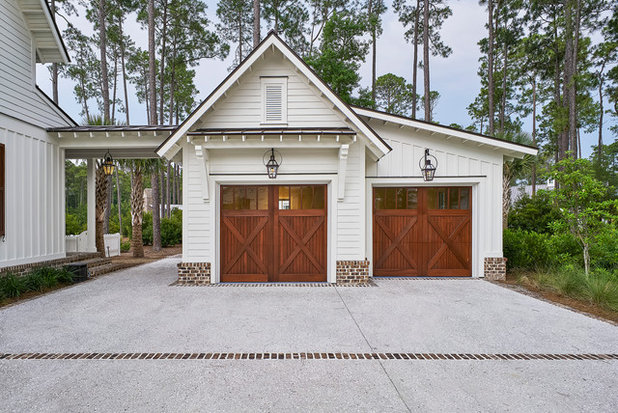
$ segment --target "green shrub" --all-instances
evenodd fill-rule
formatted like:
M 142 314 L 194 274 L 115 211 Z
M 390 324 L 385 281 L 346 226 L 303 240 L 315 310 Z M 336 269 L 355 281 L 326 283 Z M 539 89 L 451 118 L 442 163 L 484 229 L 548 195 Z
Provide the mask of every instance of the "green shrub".
M 541 190 L 531 197 L 525 196 L 521 198 L 514 204 L 509 213 L 508 220 L 508 225 L 509 229 L 517 229 L 529 231 L 533 231 L 539 233 L 550 233 L 550 224 L 560 218 L 559 210 L 554 206 L 547 192 Z
M 163 218 L 161 221 L 161 242 L 163 247 L 173 246 L 182 242 L 182 211 L 175 209 L 171 213 L 171 218 Z
M 122 241 L 120 247 L 121 252 L 127 252 L 129 251 L 131 246 L 131 242 L 127 240 L 128 241 Z
M 142 231 L 142 239 L 144 245 L 152 245 L 153 239 L 152 213 L 148 212 L 143 214 Z
M 552 255 L 552 262 L 554 266 L 572 265 L 579 266 L 583 266 L 583 253 L 581 247 L 573 235 L 569 232 L 560 232 L 550 236 L 549 241 L 549 250 Z
M 541 268 L 549 268 L 553 262 L 552 253 L 550 249 L 549 235 L 536 233 L 523 230 L 512 230 L 508 229 L 504 231 L 503 243 L 504 255 L 508 258 L 507 263 L 508 269 L 520 269 L 535 270 Z
M 4 276 L 0 277 L 0 290 L 2 290 L 4 296 L 10 298 L 14 298 L 18 297 L 22 294 L 27 291 L 26 286 L 24 279 L 15 275 L 16 274 L 9 273 Z
M 595 269 L 586 281 L 586 297 L 592 302 L 614 311 L 618 311 L 618 279 L 615 274 L 603 269 Z
M 618 270 L 618 229 L 607 224 L 597 235 L 590 249 L 591 265 L 594 268 L 601 268 L 613 271 Z

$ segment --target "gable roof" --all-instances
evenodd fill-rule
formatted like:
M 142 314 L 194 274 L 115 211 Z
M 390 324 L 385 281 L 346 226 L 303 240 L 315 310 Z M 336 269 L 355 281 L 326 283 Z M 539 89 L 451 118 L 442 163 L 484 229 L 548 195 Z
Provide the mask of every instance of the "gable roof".
M 46 0 L 17 0 L 17 3 L 23 15 L 36 47 L 36 59 L 37 63 L 70 63 L 70 58 L 67 50 L 48 4 Z
M 178 142 L 189 130 L 226 91 L 230 89 L 239 78 L 271 47 L 278 49 L 296 68 L 302 74 L 319 89 L 321 93 L 329 99 L 337 109 L 343 113 L 357 129 L 367 137 L 370 143 L 369 147 L 377 157 L 381 157 L 391 151 L 390 146 L 346 103 L 308 66 L 306 62 L 287 45 L 274 31 L 270 31 L 264 39 L 223 81 L 179 126 L 161 145 L 156 151 L 159 156 L 170 158 L 174 156 L 180 149 Z
M 36 90 L 38 93 L 53 110 L 71 126 L 78 126 L 77 122 L 68 114 L 51 98 L 37 85 L 35 85 Z
M 441 134 L 450 137 L 458 138 L 465 141 L 470 141 L 500 149 L 506 154 L 510 156 L 522 157 L 525 155 L 536 155 L 538 152 L 538 148 L 533 146 L 512 142 L 502 139 L 485 135 L 470 131 L 463 130 L 422 120 L 418 120 L 377 110 L 364 108 L 357 106 L 352 106 L 353 110 L 360 116 L 376 119 L 426 131 L 433 134 Z

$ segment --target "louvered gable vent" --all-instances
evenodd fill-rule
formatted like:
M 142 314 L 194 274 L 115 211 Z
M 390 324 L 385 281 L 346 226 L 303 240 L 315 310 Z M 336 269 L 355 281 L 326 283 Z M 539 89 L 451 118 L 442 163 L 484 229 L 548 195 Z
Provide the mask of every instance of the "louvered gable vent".
M 268 78 L 263 80 L 262 87 L 263 97 L 263 123 L 287 123 L 286 103 L 287 99 L 286 95 L 287 91 L 286 84 L 287 78 Z

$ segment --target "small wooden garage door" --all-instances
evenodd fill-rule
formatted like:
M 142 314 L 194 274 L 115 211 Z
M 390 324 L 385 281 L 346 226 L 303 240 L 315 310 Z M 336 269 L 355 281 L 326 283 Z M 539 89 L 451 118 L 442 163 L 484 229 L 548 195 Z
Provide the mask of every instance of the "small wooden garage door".
M 446 187 L 426 188 L 404 187 L 375 187 L 373 193 L 373 256 L 375 276 L 471 276 L 471 187 Z
M 327 267 L 327 210 L 326 187 L 322 185 L 288 185 L 284 186 L 221 186 L 221 223 L 220 238 L 221 262 L 220 269 L 222 282 L 292 282 L 326 281 Z

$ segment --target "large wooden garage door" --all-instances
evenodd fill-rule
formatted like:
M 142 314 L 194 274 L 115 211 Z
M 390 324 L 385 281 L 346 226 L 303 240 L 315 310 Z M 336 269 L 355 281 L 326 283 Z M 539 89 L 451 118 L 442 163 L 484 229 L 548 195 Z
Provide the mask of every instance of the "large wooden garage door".
M 373 217 L 373 244 L 374 276 L 471 276 L 471 187 L 416 188 L 412 187 L 389 187 L 387 188 L 374 188 Z
M 288 186 L 222 186 L 221 191 L 221 233 L 220 238 L 221 282 L 267 282 L 326 281 L 327 263 L 326 187 L 322 185 L 292 185 Z

